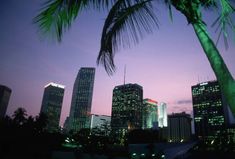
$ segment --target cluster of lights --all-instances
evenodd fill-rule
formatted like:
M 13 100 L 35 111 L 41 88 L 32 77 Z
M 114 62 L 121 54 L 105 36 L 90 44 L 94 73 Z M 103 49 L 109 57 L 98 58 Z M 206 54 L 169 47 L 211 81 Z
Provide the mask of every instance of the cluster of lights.
M 50 82 L 49 84 L 45 85 L 44 89 L 45 88 L 49 86 L 57 87 L 60 88 L 64 89 L 65 87 L 66 86 L 62 85 L 56 83 Z
M 132 153 L 132 158 L 137 158 L 137 153 Z M 145 157 L 145 153 L 142 153 L 140 154 L 141 158 Z M 161 159 L 164 159 L 165 157 L 165 155 L 163 153 L 161 156 Z M 156 154 L 154 153 L 150 155 L 153 157 L 156 157 Z

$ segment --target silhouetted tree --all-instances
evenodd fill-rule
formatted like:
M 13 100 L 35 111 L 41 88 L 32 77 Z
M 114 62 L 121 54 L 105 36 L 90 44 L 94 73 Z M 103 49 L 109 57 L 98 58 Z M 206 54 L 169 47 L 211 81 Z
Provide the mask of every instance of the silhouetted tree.
M 48 118 L 46 114 L 44 113 L 40 113 L 37 117 L 36 115 L 35 122 L 35 130 L 39 133 L 41 133 L 45 131 L 46 129 L 47 124 L 48 120 Z
M 25 109 L 21 107 L 19 108 L 14 112 L 13 116 L 13 120 L 15 123 L 16 124 L 20 126 L 24 124 L 26 122 L 27 118 L 27 113 Z
M 235 11 L 234 7 L 235 3 L 231 0 L 163 0 L 161 1 L 151 0 L 75 0 L 49 0 L 43 8 L 42 11 L 33 21 L 39 24 L 39 26 L 43 33 L 54 32 L 60 42 L 63 34 L 71 26 L 71 22 L 75 20 L 80 12 L 86 9 L 90 9 L 91 8 L 109 10 L 106 20 L 105 19 L 101 40 L 101 44 L 97 62 L 103 64 L 108 74 L 112 74 L 115 69 L 114 60 L 114 54 L 122 47 L 128 46 L 132 43 L 138 43 L 143 36 L 144 33 L 151 33 L 154 28 L 158 28 L 158 21 L 156 17 L 156 12 L 154 12 L 155 6 L 159 4 L 155 2 L 161 2 L 165 3 L 169 11 L 172 20 L 172 6 L 186 17 L 188 24 L 191 24 L 205 53 L 216 76 L 223 93 L 234 115 L 235 115 L 235 100 L 234 96 L 235 92 L 235 82 L 217 48 L 216 44 L 212 40 L 207 31 L 207 26 L 203 18 L 204 12 L 202 12 L 202 8 L 214 8 L 214 10 L 220 13 L 219 17 L 214 22 L 213 26 L 218 26 L 216 30 L 220 29 L 219 36 L 223 34 L 225 38 L 225 45 L 227 48 L 227 27 L 230 27 L 234 31 L 235 26 L 231 16 Z

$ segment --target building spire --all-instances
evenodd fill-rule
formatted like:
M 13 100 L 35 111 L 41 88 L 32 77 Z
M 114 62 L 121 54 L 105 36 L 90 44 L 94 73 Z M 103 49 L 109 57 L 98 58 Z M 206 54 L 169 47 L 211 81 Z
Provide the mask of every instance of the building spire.
M 125 64 L 124 71 L 124 86 L 125 84 L 126 80 L 125 82 L 126 78 L 126 66 Z

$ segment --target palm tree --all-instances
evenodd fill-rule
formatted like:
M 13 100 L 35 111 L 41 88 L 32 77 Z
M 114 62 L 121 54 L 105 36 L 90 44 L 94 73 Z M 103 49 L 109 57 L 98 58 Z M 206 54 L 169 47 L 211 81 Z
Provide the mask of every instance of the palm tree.
M 27 112 L 24 108 L 20 107 L 14 111 L 13 117 L 13 121 L 19 126 L 24 125 L 27 120 L 26 116 L 27 118 Z
M 174 8 L 185 16 L 189 24 L 191 24 L 206 55 L 215 74 L 224 95 L 234 115 L 235 115 L 235 82 L 216 46 L 207 31 L 207 26 L 202 17 L 202 8 L 214 8 L 221 13 L 212 26 L 217 26 L 217 30 L 220 27 L 219 36 L 223 35 L 226 43 L 227 33 L 227 27 L 231 27 L 234 32 L 235 26 L 232 21 L 231 15 L 235 10 L 233 6 L 235 5 L 234 0 L 49 0 L 43 7 L 41 13 L 33 20 L 40 25 L 39 26 L 43 33 L 49 32 L 54 33 L 60 42 L 64 31 L 69 29 L 72 21 L 76 19 L 77 15 L 83 10 L 92 8 L 100 10 L 101 9 L 108 10 L 108 14 L 104 23 L 99 54 L 98 53 L 97 64 L 101 63 L 104 67 L 108 74 L 112 74 L 115 71 L 114 56 L 121 46 L 129 45 L 132 43 L 138 43 L 144 33 L 150 33 L 153 29 L 158 27 L 158 21 L 153 6 L 157 6 L 158 2 L 164 2 L 168 7 L 171 19 L 172 17 L 172 8 Z

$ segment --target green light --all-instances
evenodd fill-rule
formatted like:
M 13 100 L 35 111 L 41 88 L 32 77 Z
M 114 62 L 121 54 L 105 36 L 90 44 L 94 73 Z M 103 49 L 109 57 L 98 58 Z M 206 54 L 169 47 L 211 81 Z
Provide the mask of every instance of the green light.
M 161 158 L 165 158 L 165 155 L 161 155 Z

